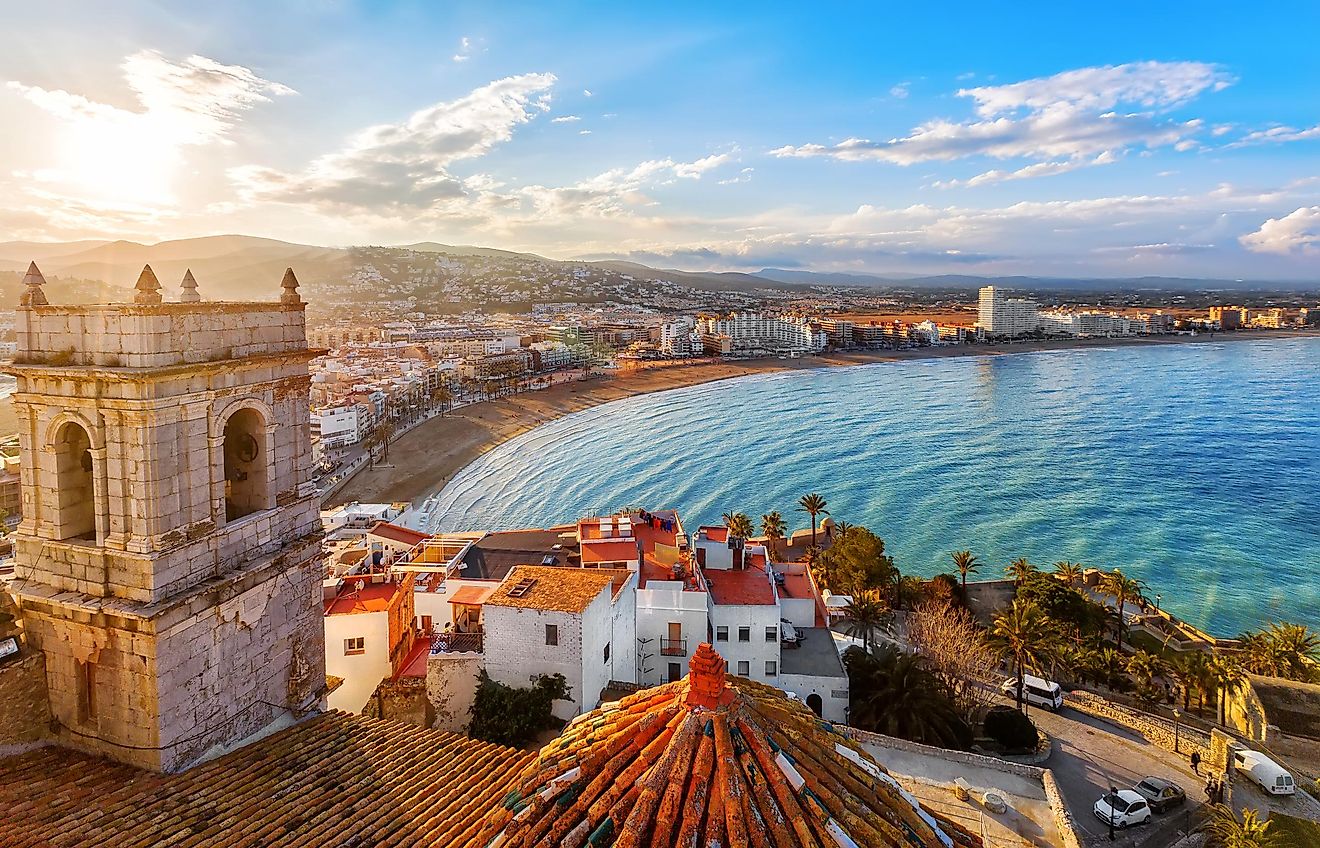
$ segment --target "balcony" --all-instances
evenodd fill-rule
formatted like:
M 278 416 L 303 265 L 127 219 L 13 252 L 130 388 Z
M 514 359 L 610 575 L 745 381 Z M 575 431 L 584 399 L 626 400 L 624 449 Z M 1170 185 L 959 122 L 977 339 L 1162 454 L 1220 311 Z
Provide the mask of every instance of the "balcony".
M 687 657 L 686 639 L 660 639 L 660 653 L 663 656 L 676 657 Z
M 483 653 L 483 634 L 480 630 L 474 632 L 440 631 L 433 631 L 430 651 L 431 655 L 454 653 Z

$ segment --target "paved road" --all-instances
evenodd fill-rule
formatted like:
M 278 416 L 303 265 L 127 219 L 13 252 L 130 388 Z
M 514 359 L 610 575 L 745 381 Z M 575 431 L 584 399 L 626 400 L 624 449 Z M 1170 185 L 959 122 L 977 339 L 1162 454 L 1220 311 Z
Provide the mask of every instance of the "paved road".
M 1189 826 L 1190 813 L 1204 799 L 1203 780 L 1192 773 L 1186 759 L 1148 743 L 1138 734 L 1118 727 L 1065 706 L 1058 714 L 1032 709 L 1031 716 L 1038 727 L 1055 739 L 1055 750 L 1046 765 L 1053 770 L 1065 803 L 1088 841 L 1094 845 L 1108 844 L 1108 826 L 1093 815 L 1094 802 L 1111 786 L 1129 788 L 1144 776 L 1155 775 L 1175 781 L 1186 789 L 1189 802 L 1183 807 L 1155 816 L 1152 823 L 1118 835 L 1115 845 L 1160 848 L 1172 844 Z

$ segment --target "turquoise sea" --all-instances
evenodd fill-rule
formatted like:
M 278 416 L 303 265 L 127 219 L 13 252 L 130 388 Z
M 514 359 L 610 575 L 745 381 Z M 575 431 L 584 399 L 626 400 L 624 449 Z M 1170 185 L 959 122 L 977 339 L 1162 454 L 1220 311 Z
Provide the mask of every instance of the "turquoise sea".
M 755 517 L 777 508 L 798 528 L 808 519 L 792 510 L 799 495 L 814 491 L 826 497 L 832 515 L 880 533 L 903 572 L 930 575 L 950 569 L 948 551 L 968 547 L 987 565 L 982 576 L 999 575 L 1007 561 L 1022 555 L 1045 567 L 1061 558 L 1124 571 L 1145 580 L 1165 608 L 1222 636 L 1278 619 L 1320 624 L 1320 338 L 1090 349 L 909 361 L 752 376 L 616 401 L 539 427 L 494 449 L 455 477 L 437 498 L 438 527 L 446 530 L 542 526 L 625 505 L 678 508 L 689 529 L 736 509 Z

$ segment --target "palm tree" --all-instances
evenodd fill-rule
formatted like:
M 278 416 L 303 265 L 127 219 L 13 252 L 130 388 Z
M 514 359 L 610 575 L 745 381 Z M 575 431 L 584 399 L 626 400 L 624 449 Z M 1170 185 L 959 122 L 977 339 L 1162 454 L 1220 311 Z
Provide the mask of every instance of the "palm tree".
M 1240 637 L 1244 665 L 1248 671 L 1260 675 L 1281 677 L 1304 682 L 1313 682 L 1320 678 L 1320 634 L 1304 625 L 1284 623 L 1272 623 L 1267 630 L 1243 633 Z
M 1123 641 L 1123 635 L 1126 624 L 1124 616 L 1125 604 L 1129 602 L 1138 602 L 1143 600 L 1143 584 L 1136 579 L 1127 577 L 1119 569 L 1115 569 L 1102 575 L 1098 589 L 1101 593 L 1115 598 L 1117 605 L 1118 620 L 1117 629 L 1117 644 L 1121 652 Z
M 1208 814 L 1206 819 L 1196 830 L 1207 835 L 1206 848 L 1284 848 L 1283 834 L 1270 831 L 1271 820 L 1262 820 L 1255 809 L 1244 809 L 1240 822 L 1231 808 L 1221 804 L 1208 805 Z
M 843 629 L 848 635 L 862 639 L 865 651 L 870 652 L 875 629 L 884 623 L 888 612 L 886 605 L 875 596 L 868 594 L 855 596 L 845 610 L 846 620 Z
M 1207 676 L 1217 696 L 1217 720 L 1221 726 L 1227 726 L 1227 698 L 1246 683 L 1246 677 L 1236 658 L 1231 658 L 1220 653 L 1211 657 L 1208 664 Z
M 980 564 L 970 550 L 952 551 L 950 555 L 957 571 L 960 576 L 962 588 L 965 592 L 968 575 L 979 570 Z
M 1054 574 L 1059 578 L 1063 580 L 1070 586 L 1082 579 L 1084 569 L 1081 564 L 1068 561 L 1059 561 L 1054 564 Z
M 1201 683 L 1204 678 L 1204 669 L 1206 662 L 1206 655 L 1198 650 L 1189 653 L 1173 654 L 1168 663 L 1168 672 L 1178 686 L 1182 694 L 1184 712 L 1190 710 L 1191 693 L 1195 690 L 1200 692 L 1200 700 L 1204 700 L 1204 692 L 1201 688 Z
M 819 515 L 828 515 L 826 500 L 820 494 L 812 493 L 803 496 L 799 499 L 797 511 L 807 512 L 810 516 L 811 522 L 812 545 L 817 545 L 817 520 Z
M 439 408 L 442 412 L 446 410 L 449 404 L 453 399 L 453 392 L 447 383 L 441 381 L 432 390 L 430 394 L 430 399 L 433 410 Z
M 1038 671 L 1049 664 L 1055 652 L 1055 642 L 1050 622 L 1036 603 L 1015 598 L 1010 608 L 996 616 L 987 635 L 987 644 L 1003 658 L 1011 661 L 1018 683 L 1016 699 L 1019 710 L 1024 709 L 1025 674 L 1029 670 Z
M 762 516 L 761 521 L 761 530 L 766 538 L 770 557 L 773 558 L 775 554 L 775 543 L 783 539 L 786 528 L 786 523 L 778 511 L 773 511 Z
M 929 667 L 920 654 L 902 652 L 894 645 L 884 645 L 871 655 L 855 647 L 844 651 L 843 660 L 849 677 L 850 701 L 850 724 L 860 728 L 925 744 L 966 749 L 971 744 L 971 730 L 961 716 L 954 700 L 945 684 Z
M 745 513 L 738 512 L 736 513 L 725 513 L 723 517 L 725 525 L 728 529 L 731 536 L 747 539 L 754 535 L 755 530 L 751 520 Z
M 841 520 L 834 523 L 833 528 L 834 533 L 840 541 L 845 538 L 853 525 L 846 521 Z
M 1012 577 L 1016 586 L 1020 587 L 1032 576 L 1038 572 L 1037 567 L 1032 564 L 1023 556 L 1012 561 L 1006 568 L 1006 572 L 1008 576 Z

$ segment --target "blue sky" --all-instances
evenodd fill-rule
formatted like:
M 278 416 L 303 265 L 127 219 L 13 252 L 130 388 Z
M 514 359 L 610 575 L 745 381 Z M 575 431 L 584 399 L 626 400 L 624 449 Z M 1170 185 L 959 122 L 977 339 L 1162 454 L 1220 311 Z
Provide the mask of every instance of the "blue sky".
M 1202 275 L 1314 280 L 1320 251 L 1320 64 L 1312 42 L 1320 24 L 1318 4 L 1111 4 L 935 4 L 632 4 L 302 3 L 47 3 L 6 10 L 9 45 L 0 62 L 0 141 L 0 238 L 124 237 L 147 240 L 235 231 L 318 244 L 401 243 L 422 239 L 532 250 L 558 257 L 624 257 L 674 267 L 747 269 L 770 266 L 881 272 L 1035 273 L 1095 276 Z

